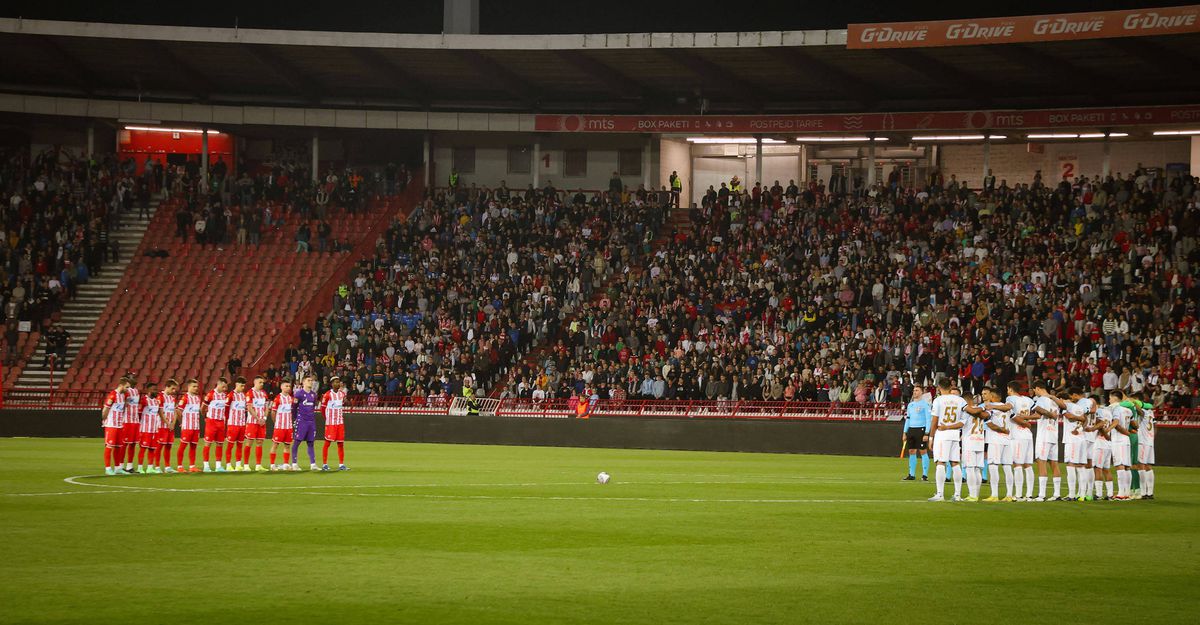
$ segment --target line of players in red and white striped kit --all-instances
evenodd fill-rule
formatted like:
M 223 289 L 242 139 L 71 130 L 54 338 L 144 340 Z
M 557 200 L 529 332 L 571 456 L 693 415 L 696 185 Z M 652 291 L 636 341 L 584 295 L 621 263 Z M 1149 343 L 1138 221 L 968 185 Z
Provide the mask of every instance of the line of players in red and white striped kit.
M 297 401 L 290 381 L 281 382 L 279 393 L 272 398 L 264 389 L 264 377 L 255 377 L 249 390 L 243 377 L 237 377 L 231 390 L 225 377 L 220 378 L 213 389 L 201 396 L 197 379 L 188 380 L 184 394 L 178 394 L 179 383 L 171 378 L 160 390 L 155 382 L 147 382 L 142 393 L 133 375 L 120 378 L 117 387 L 108 393 L 101 409 L 105 443 L 104 460 L 105 475 L 155 474 L 169 473 L 298 471 L 293 443 L 293 432 Z M 314 411 L 323 414 L 325 421 L 323 465 L 319 470 L 313 462 L 309 469 L 328 471 L 328 455 L 331 444 L 336 444 L 340 470 L 346 470 L 344 459 L 344 403 L 346 392 L 335 377 Z M 268 468 L 262 465 L 264 439 L 268 437 L 268 421 L 273 425 Z M 171 450 L 175 443 L 177 425 L 179 442 L 175 469 L 171 465 Z M 203 435 L 203 468 L 196 465 L 196 451 Z M 305 391 L 312 383 L 312 378 L 304 378 Z M 280 446 L 282 450 L 282 463 L 276 464 Z M 256 464 L 251 469 L 250 458 L 253 451 Z M 185 448 L 188 456 L 188 467 L 184 465 Z M 312 456 L 312 438 L 307 441 Z M 215 468 L 211 459 L 215 448 Z

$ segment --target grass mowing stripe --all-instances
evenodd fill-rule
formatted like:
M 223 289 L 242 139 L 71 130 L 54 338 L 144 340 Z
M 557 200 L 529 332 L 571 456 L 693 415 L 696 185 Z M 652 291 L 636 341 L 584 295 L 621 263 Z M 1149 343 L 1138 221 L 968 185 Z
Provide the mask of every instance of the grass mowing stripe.
M 351 443 L 347 447 L 354 472 L 325 474 L 80 477 L 66 484 L 62 478 L 94 473 L 102 442 L 94 439 L 0 439 L 0 552 L 5 553 L 5 583 L 0 585 L 1 621 L 29 623 L 164 622 L 175 624 L 332 618 L 349 622 L 565 624 L 795 622 L 875 623 L 906 619 L 969 620 L 974 624 L 1190 622 L 1200 593 L 1193 580 L 1200 578 L 1200 469 L 1158 468 L 1158 500 L 1123 503 L 994 505 L 925 503 L 933 484 L 899 481 L 907 463 L 897 459 L 639 450 Z M 593 483 L 600 469 L 615 476 L 608 486 Z M 58 493 L 130 495 L 126 497 L 73 497 Z

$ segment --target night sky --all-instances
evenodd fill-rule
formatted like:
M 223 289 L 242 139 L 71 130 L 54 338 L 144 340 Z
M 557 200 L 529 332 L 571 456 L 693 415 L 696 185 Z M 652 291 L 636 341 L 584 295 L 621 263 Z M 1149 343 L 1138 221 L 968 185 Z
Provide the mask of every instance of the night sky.
M 879 2 L 840 1 L 819 3 L 798 1 L 784 3 L 693 0 L 678 2 L 574 0 L 567 1 L 481 0 L 481 32 L 493 34 L 795 30 L 841 28 L 850 23 L 1002 16 L 1153 7 L 1192 4 L 1167 0 L 1113 2 L 1101 0 L 975 3 L 971 2 L 910 2 L 902 0 Z M 0 8 L 0 16 L 80 21 L 230 27 L 236 23 L 242 27 L 352 31 L 441 33 L 442 0 L 390 1 L 366 0 L 246 2 L 143 0 L 77 2 L 66 0 L 35 3 L 5 3 Z

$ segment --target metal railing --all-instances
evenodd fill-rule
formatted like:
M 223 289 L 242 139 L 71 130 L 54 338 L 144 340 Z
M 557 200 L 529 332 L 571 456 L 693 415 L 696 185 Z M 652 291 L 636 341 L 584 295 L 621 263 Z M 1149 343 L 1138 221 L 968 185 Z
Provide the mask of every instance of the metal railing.
M 905 404 L 887 403 L 691 400 L 597 400 L 586 413 L 593 418 L 748 419 L 791 421 L 805 420 L 877 422 L 898 421 L 905 417 Z M 466 415 L 462 398 L 442 396 L 418 397 L 410 396 L 394 397 L 355 395 L 346 398 L 345 407 L 351 413 L 393 415 Z M 3 393 L 1 407 L 9 409 L 45 410 L 65 410 L 100 409 L 109 390 L 49 390 L 8 390 Z M 548 399 L 508 398 L 497 400 L 480 398 L 480 414 L 487 416 L 522 418 L 575 418 L 577 400 L 560 398 Z M 1161 408 L 1156 410 L 1157 424 L 1162 427 L 1200 428 L 1200 409 Z

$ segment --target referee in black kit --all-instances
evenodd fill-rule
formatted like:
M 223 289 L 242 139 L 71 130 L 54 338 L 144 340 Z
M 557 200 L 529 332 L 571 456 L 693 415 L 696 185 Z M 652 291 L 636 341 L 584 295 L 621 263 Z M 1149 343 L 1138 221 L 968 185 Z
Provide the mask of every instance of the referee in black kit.
M 916 387 L 913 392 L 912 400 L 907 406 L 902 439 L 908 455 L 908 473 L 904 481 L 914 481 L 917 462 L 917 454 L 920 453 L 922 464 L 922 481 L 928 481 L 929 458 L 928 451 L 928 431 L 931 415 L 931 405 L 923 389 Z

